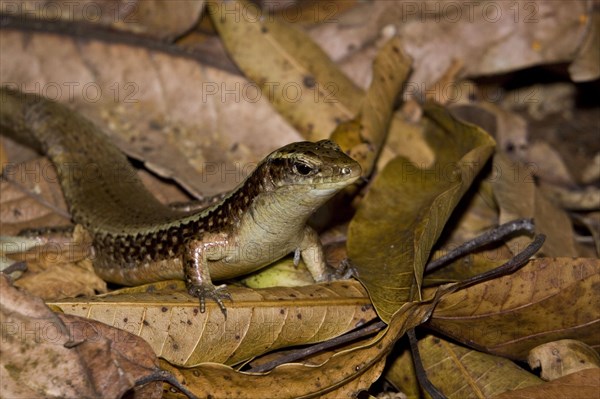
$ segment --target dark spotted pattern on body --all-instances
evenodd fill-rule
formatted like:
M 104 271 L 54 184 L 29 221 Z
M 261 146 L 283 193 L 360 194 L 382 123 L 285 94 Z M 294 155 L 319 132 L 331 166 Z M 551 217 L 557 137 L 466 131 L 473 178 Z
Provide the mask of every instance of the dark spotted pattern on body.
M 229 231 L 235 229 L 243 214 L 247 212 L 260 192 L 267 189 L 269 182 L 269 163 L 261 163 L 248 179 L 233 192 L 216 205 L 207 208 L 198 213 L 192 212 L 188 215 L 182 215 L 182 219 L 190 219 L 185 222 L 148 233 L 139 233 L 135 235 L 126 234 L 120 235 L 101 232 L 95 234 L 93 245 L 102 256 L 100 261 L 112 264 L 119 263 L 129 267 L 134 267 L 141 262 L 149 262 L 181 256 L 184 250 L 185 244 L 192 239 L 202 239 L 204 233 Z

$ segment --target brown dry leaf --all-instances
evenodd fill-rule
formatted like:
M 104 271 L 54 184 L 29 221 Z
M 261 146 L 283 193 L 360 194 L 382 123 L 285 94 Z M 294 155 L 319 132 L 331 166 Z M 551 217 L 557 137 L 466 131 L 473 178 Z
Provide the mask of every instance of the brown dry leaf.
M 574 234 L 571 222 L 567 214 L 547 200 L 536 186 L 534 179 L 536 164 L 524 164 L 520 162 L 510 160 L 507 155 L 499 152 L 494 157 L 493 174 L 491 178 L 495 196 L 500 209 L 500 223 L 505 223 L 512 220 L 523 218 L 532 218 L 536 224 L 536 233 L 546 234 L 546 240 L 540 252 L 546 256 L 577 256 L 574 240 Z M 532 239 L 522 236 L 510 240 L 508 244 L 514 254 L 518 253 L 528 245 Z
M 162 393 L 162 383 L 157 381 L 141 386 L 134 386 L 135 382 L 159 371 L 158 360 L 151 348 L 145 341 L 134 335 L 99 322 L 65 314 L 57 313 L 58 318 L 64 323 L 70 334 L 70 340 L 78 344 L 77 349 L 81 358 L 85 360 L 86 368 L 91 371 L 91 378 L 101 398 L 109 397 L 117 389 L 129 391 L 133 388 L 135 393 L 133 398 L 160 398 Z
M 432 91 L 432 84 L 440 79 L 451 64 L 457 60 L 463 63 L 462 76 L 476 76 L 497 74 L 541 64 L 550 64 L 574 61 L 579 47 L 586 40 L 594 40 L 589 33 L 592 24 L 591 7 L 587 1 L 551 2 L 540 0 L 521 2 L 415 2 L 411 0 L 402 0 L 390 2 L 377 1 L 362 4 L 343 14 L 335 15 L 336 24 L 322 24 L 312 29 L 311 36 L 337 63 L 349 62 L 358 58 L 362 63 L 352 63 L 353 70 L 367 69 L 374 55 L 371 48 L 383 31 L 392 31 L 403 38 L 406 52 L 415 60 L 413 73 L 407 91 L 412 93 Z M 591 59 L 597 64 L 597 57 Z M 364 82 L 356 82 L 363 87 Z
M 2 228 L 0 234 L 5 235 L 14 235 L 25 229 L 31 229 L 64 226 L 70 225 L 70 217 L 58 179 L 54 165 L 46 158 L 38 158 L 19 164 L 8 163 L 4 165 L 5 170 L 4 179 L 0 180 L 0 191 L 2 192 L 0 218 Z M 161 180 L 144 170 L 140 170 L 137 175 L 152 194 L 163 203 L 182 202 L 190 199 L 177 186 Z
M 511 391 L 495 396 L 494 399 L 541 399 L 555 398 L 588 399 L 597 397 L 600 390 L 600 369 L 588 369 L 575 373 L 541 385 Z
M 7 153 L 5 145 L 5 141 L 1 135 L 0 137 L 0 173 L 4 173 L 6 167 L 9 163 L 9 159 Z
M 293 398 L 314 395 L 329 394 L 324 397 L 355 397 L 360 390 L 367 389 L 376 379 L 381 371 L 382 362 L 397 340 L 408 329 L 424 322 L 436 299 L 425 303 L 406 303 L 391 319 L 387 328 L 368 341 L 357 347 L 340 351 L 318 365 L 306 365 L 295 363 L 281 365 L 267 373 L 250 373 L 240 372 L 222 364 L 206 363 L 194 368 L 175 369 L 162 362 L 163 368 L 170 371 L 195 394 L 201 397 L 254 398 L 258 397 L 281 398 Z M 374 367 L 378 373 L 372 372 Z
M 600 210 L 600 189 L 590 186 L 586 187 L 583 189 L 570 189 L 556 185 L 540 182 L 539 185 L 540 191 L 555 203 L 563 209 L 579 211 L 596 211 Z
M 355 86 L 305 33 L 275 17 L 263 18 L 260 9 L 247 1 L 238 1 L 228 2 L 218 1 L 208 3 L 208 9 L 214 24 L 230 55 L 249 78 L 257 84 L 281 114 L 306 137 L 311 140 L 326 139 L 340 121 L 351 119 L 358 109 L 363 92 Z M 227 9 L 236 11 L 227 13 Z
M 178 0 L 177 7 L 172 7 L 160 0 L 135 0 L 124 2 L 117 0 L 105 0 L 100 2 L 93 0 L 83 0 L 74 2 L 67 0 L 36 0 L 24 2 L 18 2 L 7 0 L 1 0 L 0 7 L 3 12 L 4 23 L 17 25 L 29 20 L 38 24 L 45 23 L 51 26 L 61 23 L 69 24 L 80 23 L 79 29 L 85 28 L 90 30 L 89 35 L 93 34 L 93 29 L 97 29 L 96 34 L 104 28 L 167 40 L 177 37 L 189 30 L 199 18 L 204 5 L 204 0 Z
M 83 239 L 82 230 L 78 225 L 73 234 L 67 234 L 59 233 L 49 238 L 44 237 L 33 240 L 36 244 L 31 246 L 27 243 L 31 240 L 20 237 L 7 237 L 3 239 L 4 249 L 4 255 L 12 260 L 25 262 L 27 266 L 27 272 L 15 282 L 15 286 L 22 288 L 35 295 L 47 300 L 51 300 L 82 295 L 91 295 L 106 292 L 106 283 L 95 274 L 90 258 L 90 244 Z
M 476 237 L 493 228 L 497 227 L 498 211 L 492 192 L 491 184 L 483 176 L 476 180 L 474 184 L 465 195 L 453 213 L 451 218 L 445 227 L 442 236 L 436 245 L 437 249 L 432 256 L 432 260 L 439 258 L 460 245 Z M 502 244 L 489 245 L 466 256 L 460 258 L 425 276 L 424 285 L 437 285 L 448 282 L 463 280 L 499 266 L 513 255 L 506 245 Z
M 204 362 L 235 364 L 247 359 L 281 347 L 322 341 L 337 336 L 355 328 L 376 317 L 366 293 L 360 284 L 354 280 L 293 288 L 272 288 L 257 290 L 234 286 L 228 287 L 234 302 L 227 303 L 228 315 L 226 321 L 217 305 L 212 302 L 207 303 L 205 314 L 199 313 L 199 301 L 186 293 L 182 282 L 170 282 L 126 289 L 123 294 L 118 291 L 101 297 L 55 301 L 51 303 L 66 313 L 94 319 L 139 335 L 151 345 L 157 355 L 176 365 L 189 367 Z M 168 287 L 158 291 L 157 287 Z
M 42 226 L 58 226 L 70 224 L 70 217 L 66 208 L 66 204 L 58 182 L 55 169 L 47 159 L 39 158 L 26 163 L 16 164 L 9 164 L 4 166 L 4 179 L 0 180 L 1 203 L 0 222 L 2 235 L 14 235 L 27 228 L 36 228 Z
M 600 152 L 597 152 L 593 158 L 593 159 L 589 160 L 589 164 L 585 167 L 581 174 L 581 179 L 582 183 L 587 184 L 591 184 L 597 181 L 600 181 Z
M 143 340 L 122 331 L 95 323 L 70 317 L 65 318 L 50 311 L 41 300 L 10 286 L 5 276 L 0 276 L 0 318 L 3 328 L 3 338 L 0 344 L 0 376 L 2 395 L 6 397 L 61 397 L 119 398 L 127 391 L 134 387 L 135 381 L 156 371 L 157 367 L 156 359 L 151 350 Z M 160 392 L 160 385 L 154 384 L 147 393 Z M 77 344 L 68 348 L 65 344 Z
M 509 105 L 500 106 L 494 102 L 482 101 L 471 104 L 460 104 L 452 106 L 451 110 L 455 116 L 467 122 L 480 126 L 490 133 L 494 137 L 498 144 L 498 149 L 507 153 L 517 160 L 526 161 L 527 159 L 529 143 L 529 135 L 527 121 L 524 117 L 513 111 L 505 109 L 510 107 L 509 100 L 516 100 L 521 97 L 515 95 L 507 97 L 506 101 Z
M 590 213 L 580 218 L 581 223 L 585 225 L 589 231 L 595 244 L 596 251 L 596 255 L 600 257 L 600 212 L 590 212 Z
M 560 154 L 548 142 L 537 140 L 531 143 L 527 151 L 526 159 L 536 166 L 535 175 L 547 183 L 565 186 L 574 186 L 575 182 Z
M 0 32 L 0 54 L 12 54 L 2 59 L 0 70 L 3 85 L 19 88 L 26 92 L 35 92 L 69 105 L 93 121 L 130 155 L 143 161 L 163 177 L 171 177 L 192 193 L 209 195 L 225 191 L 237 185 L 253 168 L 257 161 L 276 148 L 300 139 L 298 133 L 277 114 L 256 86 L 240 76 L 200 64 L 196 60 L 129 45 L 43 33 L 26 33 L 3 28 Z
M 590 19 L 590 22 L 587 27 L 587 35 L 580 47 L 576 57 L 569 67 L 569 71 L 572 81 L 577 82 L 591 81 L 600 78 L 600 64 L 597 59 L 600 59 L 600 12 L 596 9 L 594 10 L 594 3 L 589 2 L 588 5 L 592 10 L 591 14 L 581 18 Z
M 418 382 L 414 366 L 413 358 L 409 348 L 407 347 L 394 359 L 390 359 L 384 375 L 385 379 L 389 382 L 400 392 L 404 393 L 408 399 L 419 399 L 422 397 L 421 393 L 421 388 Z
M 523 360 L 527 358 L 529 350 L 543 343 L 568 338 L 577 339 L 595 348 L 600 347 L 600 337 L 597 333 L 599 319 L 600 297 L 596 286 L 600 283 L 600 259 L 543 258 L 532 260 L 520 270 L 510 275 L 488 281 L 442 297 L 428 324 L 443 334 L 465 344 L 496 355 Z
M 438 106 L 431 105 L 428 109 L 425 129 L 429 143 L 436 151 L 436 163 L 431 169 L 423 170 L 401 157 L 391 161 L 378 176 L 360 206 L 356 215 L 350 224 L 348 236 L 348 252 L 359 273 L 359 278 L 365 285 L 380 317 L 385 321 L 405 302 L 420 298 L 420 289 L 424 268 L 433 247 L 452 211 L 494 149 L 494 142 L 489 135 L 477 127 L 459 122 Z
M 538 385 L 544 382 L 530 372 L 524 370 L 511 361 L 503 358 L 475 351 L 455 344 L 443 339 L 430 335 L 419 341 L 419 349 L 424 367 L 428 378 L 441 392 L 449 398 L 465 399 L 470 398 L 487 398 L 509 390 Z
M 541 368 L 541 378 L 548 381 L 554 380 L 563 376 L 583 370 L 593 368 L 600 368 L 600 355 L 590 347 L 584 343 L 580 341 L 568 339 L 551 342 L 533 348 L 530 352 L 527 360 L 529 365 L 532 369 Z
M 19 279 L 15 282 L 15 286 L 24 289 L 33 294 L 45 300 L 55 300 L 83 295 L 88 296 L 94 295 L 98 293 L 103 293 L 107 291 L 106 283 L 96 275 L 90 262 L 88 260 L 75 263 L 56 263 L 52 266 L 46 269 L 36 273 L 26 273 Z

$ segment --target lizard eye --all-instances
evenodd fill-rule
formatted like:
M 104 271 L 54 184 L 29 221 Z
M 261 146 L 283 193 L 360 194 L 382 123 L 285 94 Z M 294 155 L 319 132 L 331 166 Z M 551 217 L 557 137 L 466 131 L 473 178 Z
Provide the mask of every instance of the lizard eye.
M 294 162 L 293 167 L 294 172 L 297 174 L 305 176 L 314 173 L 315 169 L 309 165 L 305 163 L 301 162 Z

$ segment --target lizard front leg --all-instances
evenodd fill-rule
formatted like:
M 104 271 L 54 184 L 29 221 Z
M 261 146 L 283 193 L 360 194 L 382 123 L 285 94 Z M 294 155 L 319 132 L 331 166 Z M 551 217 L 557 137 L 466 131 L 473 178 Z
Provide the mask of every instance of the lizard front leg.
M 227 317 L 227 312 L 222 300 L 225 299 L 231 300 L 231 296 L 226 290 L 226 284 L 215 286 L 212 282 L 210 275 L 208 263 L 211 260 L 217 260 L 223 258 L 228 244 L 225 238 L 220 240 L 193 240 L 186 244 L 183 262 L 186 286 L 190 295 L 198 297 L 200 302 L 200 312 L 204 314 L 206 298 L 212 299 L 217 303 L 226 319 Z
M 330 279 L 331 275 L 326 264 L 322 245 L 318 235 L 314 229 L 308 226 L 306 226 L 304 230 L 304 234 L 298 249 L 295 251 L 294 264 L 297 265 L 301 256 L 309 271 L 316 282 L 325 281 Z

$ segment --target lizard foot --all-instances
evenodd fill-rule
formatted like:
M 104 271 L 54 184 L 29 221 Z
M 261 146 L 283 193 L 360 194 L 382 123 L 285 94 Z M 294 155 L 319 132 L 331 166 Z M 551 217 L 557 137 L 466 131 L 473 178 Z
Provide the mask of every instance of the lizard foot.
M 215 301 L 218 305 L 226 319 L 227 317 L 227 311 L 225 306 L 223 302 L 224 299 L 232 301 L 231 295 L 227 291 L 226 284 L 215 286 L 212 284 L 202 284 L 200 285 L 193 285 L 188 287 L 188 293 L 193 296 L 198 297 L 200 302 L 200 312 L 203 313 L 205 312 L 205 308 L 206 298 L 211 299 Z

